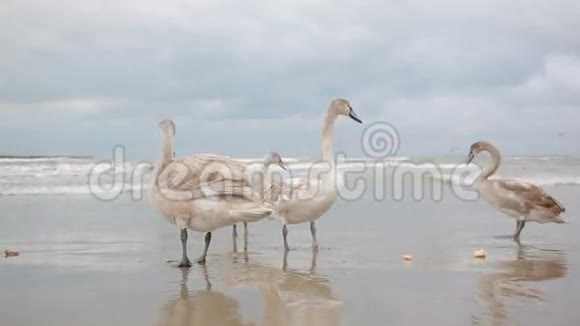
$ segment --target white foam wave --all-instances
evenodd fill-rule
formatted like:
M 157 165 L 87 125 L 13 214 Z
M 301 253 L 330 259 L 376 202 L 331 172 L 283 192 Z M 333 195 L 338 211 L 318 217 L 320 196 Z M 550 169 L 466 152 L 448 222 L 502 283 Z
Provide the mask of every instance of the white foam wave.
M 580 185 L 580 177 L 563 177 L 541 176 L 535 177 L 527 177 L 509 178 L 514 180 L 526 182 L 542 186 L 574 185 Z M 452 183 L 458 185 L 472 185 L 476 177 L 472 176 L 467 177 L 453 174 L 442 174 L 440 175 L 433 175 L 432 178 L 434 180 L 438 180 L 447 183 Z
M 90 158 L 72 157 L 66 157 L 33 157 L 29 158 L 15 157 L 6 157 L 0 158 L 0 164 L 9 163 L 14 163 L 27 164 L 32 163 L 37 164 L 41 162 L 85 162 L 90 161 Z
M 141 180 L 141 176 L 150 177 L 148 173 L 151 165 L 146 166 L 137 162 L 128 162 L 110 171 L 111 165 L 84 160 L 58 159 L 54 159 L 50 162 L 45 159 L 25 159 L 29 163 L 23 164 L 21 159 L 5 159 L 0 159 L 0 195 L 84 194 L 103 194 L 107 196 L 107 189 L 100 189 L 88 186 L 90 171 L 103 173 L 104 177 L 98 180 L 105 183 L 126 182 L 121 191 L 139 191 L 148 187 L 148 181 L 143 186 L 128 184 L 133 180 Z M 348 160 L 344 162 L 339 162 L 338 169 L 343 173 L 349 170 L 357 172 L 366 171 L 370 173 L 377 168 L 384 168 L 387 173 L 409 171 L 417 171 L 423 176 L 450 184 L 468 185 L 472 182 L 480 171 L 478 166 L 452 163 L 420 163 L 408 162 L 406 158 L 390 158 L 386 160 Z M 502 168 L 502 177 L 514 178 L 542 186 L 573 185 L 580 185 L 580 179 L 579 166 L 568 162 L 545 165 L 529 165 L 525 163 L 505 164 Z M 305 175 L 307 171 L 323 166 L 313 162 L 295 158 L 289 158 L 285 160 L 293 176 Z M 278 173 L 282 172 L 278 167 L 274 167 L 274 172 Z M 255 161 L 260 159 L 242 159 Z M 252 167 L 255 171 L 257 166 Z
M 93 195 L 97 198 L 112 198 L 119 194 L 134 192 L 135 193 L 146 191 L 150 188 L 149 184 L 138 185 L 124 184 L 114 189 L 110 189 L 106 187 L 101 188 L 96 186 L 92 187 L 88 185 L 52 185 L 32 186 L 32 185 L 12 187 L 0 190 L 0 196 L 32 195 Z

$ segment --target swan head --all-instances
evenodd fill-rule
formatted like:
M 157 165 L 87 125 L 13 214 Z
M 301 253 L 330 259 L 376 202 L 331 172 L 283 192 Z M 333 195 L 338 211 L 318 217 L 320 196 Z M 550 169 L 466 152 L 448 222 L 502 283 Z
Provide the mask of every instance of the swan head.
M 282 168 L 282 169 L 287 171 L 287 169 L 285 165 L 282 160 L 281 155 L 276 152 L 272 152 L 268 154 L 267 154 L 264 160 L 264 164 L 267 166 L 269 166 L 271 164 L 276 164 Z
M 490 143 L 483 141 L 479 141 L 474 143 L 470 146 L 470 150 L 466 164 L 467 164 L 471 163 L 476 156 L 483 151 L 489 150 L 489 148 L 493 147 Z
M 334 100 L 331 103 L 330 107 L 333 112 L 338 115 L 342 115 L 350 117 L 351 119 L 359 123 L 363 122 L 359 119 L 351 105 L 350 102 L 345 99 L 341 98 L 338 98 Z
M 175 136 L 175 130 L 176 130 L 174 122 L 168 119 L 167 119 L 160 121 L 158 124 L 158 130 L 159 134 L 164 135 L 170 135 Z

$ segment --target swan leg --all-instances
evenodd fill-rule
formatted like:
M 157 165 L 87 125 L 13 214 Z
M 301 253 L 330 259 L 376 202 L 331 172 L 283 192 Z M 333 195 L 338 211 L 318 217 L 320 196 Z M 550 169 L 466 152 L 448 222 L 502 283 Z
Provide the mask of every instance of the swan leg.
M 235 223 L 233 226 L 232 236 L 233 244 L 233 252 L 236 253 L 237 253 L 237 236 L 238 238 L 237 230 L 237 226 Z
M 287 260 L 288 254 L 288 250 L 285 250 L 283 257 L 283 262 L 282 269 L 285 273 L 287 270 L 287 265 L 288 267 Z
M 318 250 L 316 249 L 312 251 L 312 255 L 310 271 L 311 273 L 315 273 L 317 265 L 317 260 Z
M 318 244 L 316 234 L 316 226 L 314 221 L 312 222 L 310 222 L 310 229 L 312 237 L 312 249 L 314 250 L 318 249 Z
M 515 232 L 513 238 L 515 241 L 519 241 L 520 234 L 524 227 L 526 222 L 524 221 L 519 221 L 518 219 Z
M 211 241 L 211 236 L 212 238 L 211 232 L 207 232 L 205 236 L 205 245 L 203 253 L 197 261 L 198 264 L 200 264 L 204 265 L 206 261 L 206 258 L 209 246 Z
M 182 248 L 182 260 L 178 266 L 178 267 L 182 268 L 186 267 L 187 268 L 192 266 L 187 256 L 187 246 L 188 234 L 187 229 L 183 228 L 185 229 L 181 229 L 180 240 L 181 238 Z
M 244 251 L 247 252 L 248 235 L 247 221 L 246 223 L 245 221 L 243 222 L 244 228 Z
M 285 252 L 289 251 L 289 248 L 287 240 L 288 230 L 287 225 L 284 225 L 282 231 L 283 235 L 284 247 Z

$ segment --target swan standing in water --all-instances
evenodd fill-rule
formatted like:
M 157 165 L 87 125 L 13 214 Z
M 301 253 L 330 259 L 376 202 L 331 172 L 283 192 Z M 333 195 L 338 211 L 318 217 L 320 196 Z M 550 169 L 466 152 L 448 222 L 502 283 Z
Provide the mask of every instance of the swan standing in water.
M 266 185 L 268 181 L 269 177 L 268 172 L 269 167 L 273 164 L 277 164 L 281 168 L 286 171 L 287 169 L 285 165 L 282 160 L 281 156 L 276 152 L 270 152 L 264 159 L 263 165 L 259 175 L 258 185 L 260 186 L 260 199 L 264 200 L 264 192 L 268 189 Z M 244 251 L 247 251 L 248 234 L 247 223 L 249 222 L 243 221 L 244 229 Z M 234 252 L 237 252 L 237 226 L 238 225 L 234 224 L 232 238 L 233 236 L 233 242 Z
M 488 142 L 480 141 L 471 145 L 469 154 L 467 164 L 471 163 L 475 156 L 484 151 L 490 153 L 492 160 L 492 164 L 483 170 L 476 180 L 474 184 L 483 199 L 500 211 L 509 216 L 516 218 L 516 228 L 513 237 L 514 241 L 519 241 L 519 236 L 527 221 L 531 221 L 541 223 L 566 223 L 561 215 L 566 211 L 563 205 L 545 192 L 542 188 L 532 184 L 519 181 L 504 179 L 488 179 L 498 170 L 501 160 L 501 155 L 499 150 L 494 146 Z
M 170 222 L 175 224 L 180 228 L 182 248 L 182 260 L 178 267 L 191 267 L 187 254 L 188 228 L 200 232 L 206 232 L 204 250 L 197 262 L 204 265 L 211 238 L 211 231 L 241 222 L 254 222 L 272 214 L 272 209 L 260 201 L 259 194 L 255 193 L 245 175 L 246 165 L 223 156 L 205 154 L 187 157 L 179 159 L 174 159 L 172 143 L 175 132 L 175 124 L 169 120 L 164 120 L 159 123 L 159 131 L 161 138 L 161 159 L 155 174 L 151 200 L 155 208 Z
M 275 206 L 275 217 L 283 222 L 283 238 L 285 251 L 289 250 L 287 239 L 288 229 L 287 225 L 309 222 L 312 238 L 312 249 L 318 249 L 315 221 L 331 208 L 337 198 L 337 173 L 332 148 L 333 132 L 336 119 L 341 115 L 349 117 L 358 123 L 362 123 L 347 100 L 339 98 L 332 101 L 326 113 L 321 143 L 323 163 L 330 164 L 330 170 L 323 172 L 321 176 L 287 180 L 281 183 L 272 184 L 266 194 L 266 200 L 272 202 Z

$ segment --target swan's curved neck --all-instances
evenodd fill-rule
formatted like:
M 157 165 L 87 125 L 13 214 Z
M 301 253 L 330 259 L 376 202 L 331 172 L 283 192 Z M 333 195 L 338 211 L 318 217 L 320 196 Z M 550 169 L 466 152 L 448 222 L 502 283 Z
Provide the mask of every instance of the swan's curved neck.
M 491 156 L 492 162 L 492 164 L 486 167 L 482 172 L 478 178 L 480 180 L 486 180 L 495 173 L 498 169 L 501 162 L 501 155 L 498 149 L 492 146 L 487 146 L 484 150 L 488 152 Z
M 161 160 L 160 164 L 162 168 L 163 167 L 167 165 L 173 158 L 173 141 L 172 136 L 167 133 L 162 133 L 161 138 Z
M 322 161 L 328 161 L 334 166 L 333 152 L 332 143 L 333 141 L 334 127 L 337 116 L 330 108 L 326 113 L 325 119 L 321 142 L 322 156 Z

